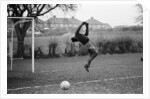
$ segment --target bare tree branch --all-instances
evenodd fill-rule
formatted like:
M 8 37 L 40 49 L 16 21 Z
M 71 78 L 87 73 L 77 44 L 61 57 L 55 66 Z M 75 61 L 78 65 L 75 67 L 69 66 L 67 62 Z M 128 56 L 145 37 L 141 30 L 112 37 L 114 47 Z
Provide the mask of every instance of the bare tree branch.
M 143 8 L 141 4 L 136 4 L 135 7 L 136 7 L 138 12 L 138 16 L 136 17 L 135 22 L 142 24 L 143 24 Z
M 45 12 L 38 15 L 39 16 L 41 16 L 49 12 L 57 7 L 58 7 L 59 4 L 56 4 L 53 8 L 49 8 L 49 10 L 45 11 Z
M 45 6 L 45 4 L 42 5 L 42 6 L 38 11 L 36 15 L 39 16 L 39 15 L 44 8 Z

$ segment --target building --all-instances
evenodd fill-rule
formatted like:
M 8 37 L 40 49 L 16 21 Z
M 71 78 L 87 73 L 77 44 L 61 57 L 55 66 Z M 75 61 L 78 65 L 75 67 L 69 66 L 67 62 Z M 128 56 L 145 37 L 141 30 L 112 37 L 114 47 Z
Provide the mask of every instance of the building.
M 44 26 L 46 28 L 58 28 L 71 27 L 78 27 L 81 23 L 81 21 L 73 17 L 71 18 L 58 18 L 55 16 L 53 16 L 53 17 L 45 21 Z
M 68 18 L 59 18 L 55 16 L 52 16 L 54 17 L 47 19 L 49 20 L 43 21 L 42 19 L 36 18 L 35 21 L 35 34 L 40 35 L 41 35 L 46 31 L 53 30 L 51 29 L 64 28 L 76 28 L 83 22 L 74 17 Z M 93 17 L 92 17 L 85 22 L 88 22 L 89 24 L 89 29 L 94 30 L 106 30 L 112 28 L 109 24 L 105 23 L 103 23 L 97 20 Z M 8 27 L 8 32 L 11 32 L 14 24 L 12 20 L 10 19 L 8 19 L 7 22 L 8 25 L 7 29 Z M 30 27 L 27 32 L 27 34 L 31 34 L 32 28 L 33 27 Z
M 109 24 L 105 23 L 103 23 L 97 20 L 92 17 L 86 21 L 89 23 L 89 28 L 93 30 L 98 29 L 105 29 L 106 30 L 112 28 Z
M 44 27 L 45 29 L 54 28 L 54 29 L 57 28 L 64 28 L 71 27 L 76 28 L 83 22 L 79 20 L 74 17 L 70 18 L 58 18 L 55 16 L 53 16 L 53 17 L 49 19 L 44 22 Z M 106 30 L 112 28 L 109 24 L 105 23 L 103 23 L 97 20 L 93 17 L 92 17 L 86 21 L 89 23 L 89 28 L 93 30 L 97 29 L 101 29 Z

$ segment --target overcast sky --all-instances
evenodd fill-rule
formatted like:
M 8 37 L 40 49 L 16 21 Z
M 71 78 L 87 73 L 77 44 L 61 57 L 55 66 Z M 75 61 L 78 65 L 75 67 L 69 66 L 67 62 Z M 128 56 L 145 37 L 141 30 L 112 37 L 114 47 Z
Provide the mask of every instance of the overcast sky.
M 58 10 L 52 13 L 50 14 L 52 15 L 48 15 L 43 18 L 45 20 L 51 16 L 54 15 L 56 15 L 56 17 L 69 17 L 76 16 L 74 17 L 82 21 L 85 21 L 92 17 L 93 17 L 99 21 L 101 22 L 110 24 L 113 27 L 119 25 L 133 25 L 137 24 L 135 22 L 135 17 L 136 17 L 138 13 L 137 14 L 137 9 L 134 4 L 83 4 L 79 6 L 77 11 L 73 13 L 65 14 L 60 13 L 60 11 L 58 11 Z

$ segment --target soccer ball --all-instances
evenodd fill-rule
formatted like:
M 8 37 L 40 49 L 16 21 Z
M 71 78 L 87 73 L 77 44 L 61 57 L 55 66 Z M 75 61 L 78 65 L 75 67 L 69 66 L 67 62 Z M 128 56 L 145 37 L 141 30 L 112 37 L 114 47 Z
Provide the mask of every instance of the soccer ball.
M 61 89 L 66 90 L 68 90 L 70 87 L 70 83 L 67 81 L 62 81 L 60 85 Z

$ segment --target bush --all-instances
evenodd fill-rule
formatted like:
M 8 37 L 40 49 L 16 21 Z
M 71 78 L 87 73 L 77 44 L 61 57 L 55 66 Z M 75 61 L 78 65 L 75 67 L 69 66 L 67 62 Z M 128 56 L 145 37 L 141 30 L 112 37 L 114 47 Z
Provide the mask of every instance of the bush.
M 24 59 L 31 59 L 32 57 L 32 50 L 30 45 L 25 45 L 24 48 Z M 35 49 L 34 53 L 34 57 L 37 58 L 43 58 L 43 54 L 40 47 L 36 48 L 38 49 Z
M 121 53 L 126 53 L 131 52 L 130 48 L 132 45 L 134 41 L 129 37 L 120 37 L 122 38 L 117 38 L 116 41 L 115 41 L 120 51 L 118 52 Z
M 39 46 L 37 50 L 35 50 L 35 58 L 43 58 L 44 56 L 44 54 L 42 52 L 40 47 Z
M 98 39 L 100 40 L 96 41 L 96 45 L 98 48 L 98 52 L 101 54 L 113 54 L 118 53 L 116 54 L 127 53 L 131 53 L 142 52 L 143 50 L 142 51 L 143 47 L 142 42 L 135 41 L 129 37 L 119 37 L 114 39 L 108 40 L 104 40 L 104 39 L 102 40 Z
M 49 46 L 49 52 L 48 56 L 51 57 L 59 57 L 58 53 L 57 55 L 58 42 L 55 38 L 53 39 L 49 42 L 48 48 Z
M 67 56 L 71 57 L 76 55 L 77 52 L 75 47 L 76 47 L 74 43 L 73 43 L 68 40 L 67 39 L 65 43 L 66 45 L 66 46 L 64 55 Z
M 23 58 L 26 59 L 31 59 L 32 58 L 32 54 L 31 45 L 24 45 L 24 54 Z

